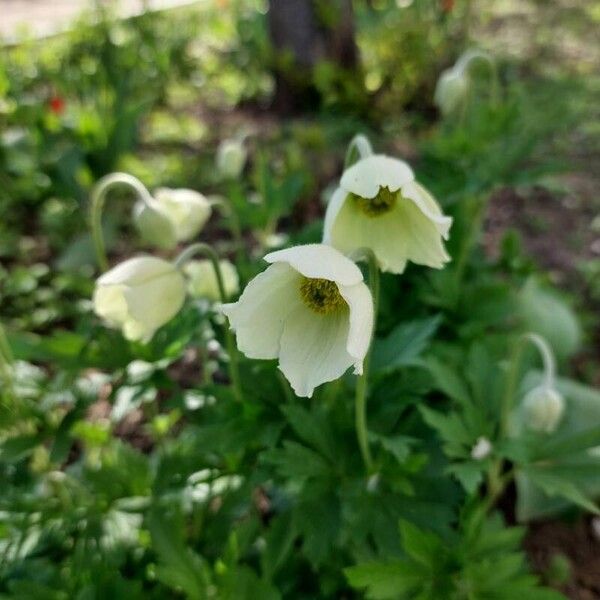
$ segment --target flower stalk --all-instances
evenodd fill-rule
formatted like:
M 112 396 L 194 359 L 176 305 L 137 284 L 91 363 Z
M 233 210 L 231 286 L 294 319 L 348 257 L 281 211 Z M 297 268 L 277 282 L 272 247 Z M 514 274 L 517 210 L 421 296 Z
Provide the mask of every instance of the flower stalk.
M 6 390 L 9 397 L 14 397 L 14 389 L 12 373 L 12 368 L 14 360 L 11 348 L 4 329 L 0 322 L 0 377 L 2 380 L 2 384 Z
M 146 205 L 151 206 L 154 201 L 151 195 L 147 189 L 138 179 L 131 175 L 124 173 L 117 172 L 106 176 L 100 179 L 93 188 L 91 194 L 90 222 L 95 254 L 100 269 L 103 273 L 108 270 L 109 265 L 106 253 L 106 249 L 102 229 L 102 215 L 107 194 L 110 189 L 117 185 L 127 186 L 133 189 L 139 197 Z
M 357 378 L 355 404 L 355 426 L 359 446 L 365 467 L 368 474 L 372 473 L 373 469 L 373 462 L 368 440 L 367 409 L 368 378 L 374 334 L 363 363 L 363 373 Z M 369 286 L 373 298 L 374 312 L 374 332 L 376 327 L 379 296 L 380 280 L 379 270 L 375 256 L 373 252 L 367 249 L 363 251 L 366 256 L 368 261 L 369 279 Z
M 228 300 L 218 255 L 214 249 L 210 245 L 203 243 L 196 243 L 189 246 L 178 255 L 174 262 L 175 266 L 180 269 L 193 257 L 201 254 L 210 260 L 214 270 L 220 295 L 221 302 L 225 304 Z M 229 358 L 228 366 L 230 378 L 236 399 L 239 401 L 243 401 L 243 395 L 240 378 L 237 352 L 233 336 L 231 330 L 225 324 L 224 333 L 226 348 Z
M 346 152 L 344 164 L 344 169 L 346 169 L 353 165 L 357 160 L 367 158 L 373 154 L 373 150 L 370 142 L 364 134 L 356 134 L 349 144 Z

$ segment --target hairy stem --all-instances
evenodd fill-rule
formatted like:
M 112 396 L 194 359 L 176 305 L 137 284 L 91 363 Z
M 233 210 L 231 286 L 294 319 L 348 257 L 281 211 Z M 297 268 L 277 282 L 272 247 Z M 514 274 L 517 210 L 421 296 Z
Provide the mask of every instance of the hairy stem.
M 372 341 L 363 363 L 363 372 L 358 378 L 356 387 L 355 406 L 355 425 L 358 442 L 365 467 L 368 473 L 371 473 L 373 469 L 373 463 L 368 440 L 367 415 L 366 409 L 368 386 L 368 379 L 371 355 L 373 342 Z M 373 297 L 374 309 L 374 324 L 376 323 L 380 283 L 378 266 L 373 253 L 368 251 L 369 273 L 369 285 Z
M 99 266 L 102 272 L 106 271 L 109 267 L 102 230 L 102 214 L 108 190 L 116 185 L 124 185 L 132 188 L 146 204 L 151 204 L 153 200 L 149 192 L 143 184 L 136 178 L 128 174 L 116 172 L 108 175 L 100 179 L 93 188 L 91 192 L 90 224 L 96 258 Z
M 221 302 L 226 303 L 228 299 L 226 293 L 218 255 L 210 245 L 203 243 L 195 243 L 186 248 L 174 261 L 176 267 L 180 268 L 195 255 L 202 255 L 210 260 L 216 276 Z M 224 328 L 224 334 L 227 352 L 229 357 L 228 365 L 230 378 L 236 399 L 240 401 L 244 400 L 239 372 L 238 357 L 237 351 L 232 333 L 226 322 Z

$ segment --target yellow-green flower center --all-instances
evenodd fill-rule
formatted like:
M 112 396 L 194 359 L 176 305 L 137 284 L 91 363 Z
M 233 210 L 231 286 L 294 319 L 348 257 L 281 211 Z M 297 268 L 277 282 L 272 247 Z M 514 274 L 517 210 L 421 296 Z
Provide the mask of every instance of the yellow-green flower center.
M 355 203 L 356 207 L 368 217 L 376 217 L 384 214 L 392 210 L 397 200 L 400 193 L 399 191 L 390 191 L 388 187 L 382 186 L 375 197 L 371 198 L 364 198 L 352 193 L 350 195 L 350 200 Z
M 347 304 L 341 295 L 335 282 L 329 280 L 318 278 L 309 278 L 303 277 L 300 284 L 300 294 L 304 303 L 311 309 L 320 314 L 330 314 L 339 311 Z

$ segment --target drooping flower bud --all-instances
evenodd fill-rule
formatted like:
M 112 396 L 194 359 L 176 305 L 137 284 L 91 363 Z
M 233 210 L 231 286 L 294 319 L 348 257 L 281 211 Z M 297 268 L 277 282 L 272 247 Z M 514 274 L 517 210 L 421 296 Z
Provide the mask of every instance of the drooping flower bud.
M 136 227 L 143 241 L 151 245 L 161 249 L 168 250 L 173 249 L 177 244 L 177 237 L 174 225 L 169 217 L 163 209 L 157 203 L 147 204 L 142 201 L 138 201 L 134 206 L 133 211 L 133 219 Z
M 159 188 L 155 192 L 151 201 L 140 200 L 135 206 L 133 215 L 136 226 L 145 241 L 158 247 L 166 249 L 171 249 L 179 242 L 189 241 L 200 232 L 210 217 L 212 210 L 210 202 L 201 194 L 191 189 L 179 189 Z
M 231 179 L 237 179 L 241 174 L 247 159 L 247 150 L 242 140 L 234 139 L 226 139 L 221 142 L 218 148 L 216 162 L 218 170 L 223 177 Z
M 152 256 L 141 256 L 124 261 L 97 279 L 93 297 L 94 312 L 113 327 L 120 328 L 127 339 L 141 341 L 149 341 L 157 329 L 169 321 L 180 310 L 185 298 L 185 281 L 179 270 L 169 262 Z
M 197 298 L 205 298 L 215 302 L 221 300 L 217 279 L 211 260 L 205 259 L 203 260 L 192 260 L 186 263 L 183 268 L 184 272 L 188 277 L 188 290 L 191 296 Z M 235 295 L 239 290 L 239 277 L 235 267 L 229 260 L 221 260 L 219 263 L 226 296 L 229 298 Z
M 564 400 L 561 394 L 553 388 L 543 384 L 530 391 L 525 397 L 523 401 L 523 406 L 525 419 L 525 423 L 531 430 L 549 433 L 554 432 L 558 426 L 562 418 L 564 412 L 565 406 Z
M 459 69 L 453 67 L 442 72 L 437 82 L 434 97 L 434 102 L 444 116 L 447 116 L 456 112 L 466 101 L 469 90 L 470 82 L 469 76 L 465 69 Z

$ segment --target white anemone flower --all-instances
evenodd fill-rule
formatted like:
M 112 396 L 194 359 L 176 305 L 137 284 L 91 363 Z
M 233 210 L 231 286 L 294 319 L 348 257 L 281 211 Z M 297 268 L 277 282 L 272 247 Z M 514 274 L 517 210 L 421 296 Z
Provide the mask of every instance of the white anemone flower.
M 188 277 L 188 290 L 191 296 L 195 298 L 205 298 L 214 302 L 221 300 L 218 283 L 212 262 L 206 258 L 201 260 L 191 260 L 185 264 L 183 268 L 184 272 Z M 223 259 L 219 263 L 225 293 L 228 299 L 235 295 L 239 290 L 239 277 L 235 267 L 229 260 Z
M 141 236 L 146 242 L 165 249 L 172 249 L 180 242 L 189 241 L 199 233 L 210 217 L 212 210 L 210 201 L 203 195 L 193 190 L 187 189 L 179 189 L 159 188 L 155 192 L 151 202 L 138 201 L 134 207 L 134 221 Z
M 125 337 L 130 340 L 149 341 L 157 329 L 174 317 L 183 305 L 186 293 L 184 277 L 173 264 L 159 258 L 148 256 L 141 256 L 124 261 L 98 278 L 93 297 L 94 312 L 106 321 L 108 325 L 121 329 Z
M 408 261 L 435 268 L 442 268 L 450 259 L 445 249 L 443 240 L 448 238 L 452 219 L 444 215 L 436 201 L 423 186 L 416 181 L 412 170 L 405 162 L 383 155 L 371 155 L 360 160 L 343 173 L 339 186 L 333 194 L 326 211 L 324 230 L 324 243 L 332 245 L 347 254 L 362 248 L 371 248 L 381 269 L 396 274 L 402 273 Z
M 330 246 L 319 244 L 310 244 L 269 253 L 264 259 L 272 264 L 249 283 L 236 303 L 226 304 L 222 308 L 236 334 L 239 349 L 249 358 L 264 359 L 279 359 L 279 367 L 298 396 L 310 397 L 318 385 L 337 379 L 352 365 L 356 374 L 362 373 L 363 361 L 370 345 L 373 327 L 373 299 L 360 270 L 352 261 Z

